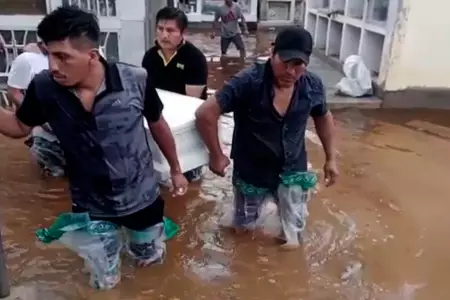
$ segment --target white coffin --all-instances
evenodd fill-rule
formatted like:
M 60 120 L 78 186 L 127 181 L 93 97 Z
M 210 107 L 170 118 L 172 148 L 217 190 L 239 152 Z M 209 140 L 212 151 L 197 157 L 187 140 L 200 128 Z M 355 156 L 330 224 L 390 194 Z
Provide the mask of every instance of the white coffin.
M 204 101 L 200 99 L 158 89 L 156 89 L 164 105 L 163 115 L 167 122 L 171 130 L 174 137 L 177 149 L 178 158 L 183 172 L 186 172 L 201 166 L 208 164 L 209 158 L 207 149 L 197 131 L 195 125 L 195 111 Z M 159 148 L 154 141 L 149 131 L 149 144 L 153 157 L 154 167 L 158 175 L 160 182 L 166 182 L 170 177 L 170 168 L 165 158 Z M 148 125 L 145 120 L 145 127 L 148 131 Z

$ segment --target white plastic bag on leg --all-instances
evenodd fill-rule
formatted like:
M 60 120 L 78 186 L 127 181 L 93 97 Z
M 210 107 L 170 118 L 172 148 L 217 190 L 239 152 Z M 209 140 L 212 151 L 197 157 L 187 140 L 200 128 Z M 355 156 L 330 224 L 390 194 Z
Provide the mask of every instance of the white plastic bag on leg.
M 336 86 L 339 93 L 348 96 L 352 97 L 356 97 L 369 96 L 373 94 L 372 83 L 372 77 L 370 71 L 364 63 L 363 59 L 357 55 L 350 55 L 345 61 L 343 66 L 343 70 L 345 77 L 338 82 Z
M 286 246 L 297 246 L 301 243 L 300 235 L 306 227 L 306 220 L 309 214 L 307 205 L 309 201 L 312 189 L 317 185 L 317 174 L 309 171 L 307 172 L 295 172 L 283 174 L 281 177 L 281 183 L 278 188 L 277 192 L 277 196 L 283 233 L 283 237 L 286 242 Z
M 218 222 L 220 226 L 225 227 L 229 227 L 229 228 L 233 227 L 233 217 L 235 212 L 234 211 L 234 207 L 233 203 L 227 202 L 222 202 L 224 203 L 220 203 L 220 207 L 217 208 L 220 213 L 219 221 Z
M 121 275 L 120 270 L 121 261 L 120 256 L 123 244 L 121 232 L 110 223 L 101 221 L 91 221 L 86 230 L 69 231 L 65 233 L 59 238 L 59 242 L 76 253 L 85 260 L 85 267 L 90 274 L 90 284 L 94 289 L 106 290 L 115 287 L 120 280 Z
M 280 185 L 278 189 L 278 200 L 280 212 L 281 225 L 286 243 L 288 245 L 296 246 L 300 244 L 300 234 L 304 229 L 306 225 L 306 220 L 309 215 L 307 205 L 310 198 L 310 190 L 303 190 L 302 187 L 294 185 L 290 186 Z
M 275 200 L 272 195 L 268 195 L 263 197 L 257 213 L 258 217 L 254 223 L 249 227 L 256 229 L 256 228 L 261 229 L 264 234 L 268 236 L 277 237 L 281 234 L 281 225 L 277 205 Z M 219 218 L 219 225 L 226 227 L 235 227 L 236 211 L 236 203 L 224 202 L 219 209 L 221 215 Z M 235 197 L 234 202 L 239 200 Z M 235 191 L 235 196 L 236 196 L 237 191 Z
M 269 197 L 264 203 L 261 208 L 261 209 L 257 223 L 257 227 L 260 228 L 265 235 L 273 237 L 278 237 L 282 234 L 282 229 L 278 207 L 273 197 Z
M 127 242 L 127 250 L 131 257 L 137 260 L 140 265 L 146 265 L 162 263 L 164 259 L 166 251 L 166 246 L 165 242 L 166 238 L 164 231 L 164 223 L 162 222 L 141 231 L 125 229 L 125 234 Z

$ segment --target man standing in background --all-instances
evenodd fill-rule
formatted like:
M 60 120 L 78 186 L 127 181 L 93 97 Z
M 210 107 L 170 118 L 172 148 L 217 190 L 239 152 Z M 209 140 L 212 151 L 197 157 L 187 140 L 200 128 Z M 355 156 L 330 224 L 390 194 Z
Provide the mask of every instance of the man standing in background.
M 186 14 L 178 8 L 169 7 L 165 7 L 158 12 L 156 16 L 156 45 L 148 50 L 143 57 L 142 67 L 146 69 L 149 78 L 157 88 L 197 98 L 206 99 L 206 88 L 208 73 L 208 68 L 206 59 L 202 52 L 190 42 L 184 39 L 184 34 L 188 24 L 188 20 Z M 201 167 L 184 174 L 189 181 L 195 181 L 201 179 Z
M 9 100 L 13 102 L 17 109 L 22 103 L 25 91 L 35 75 L 48 68 L 49 64 L 46 50 L 40 40 L 38 43 L 30 43 L 24 47 L 24 52 L 17 57 L 13 62 L 8 76 L 7 87 L 7 95 Z M 39 166 L 43 169 L 45 173 L 56 177 L 64 175 L 65 161 L 64 154 L 56 137 L 47 123 L 43 125 L 33 128 L 31 136 L 26 142 L 30 149 L 32 155 L 35 159 Z
M 221 55 L 225 56 L 229 47 L 230 43 L 234 44 L 240 53 L 241 62 L 245 61 L 246 55 L 246 51 L 238 21 L 240 18 L 244 29 L 244 35 L 248 35 L 248 30 L 246 22 L 240 6 L 232 0 L 225 0 L 223 5 L 217 8 L 213 25 L 213 31 L 210 38 L 215 38 L 215 31 L 217 30 L 219 18 L 221 21 Z

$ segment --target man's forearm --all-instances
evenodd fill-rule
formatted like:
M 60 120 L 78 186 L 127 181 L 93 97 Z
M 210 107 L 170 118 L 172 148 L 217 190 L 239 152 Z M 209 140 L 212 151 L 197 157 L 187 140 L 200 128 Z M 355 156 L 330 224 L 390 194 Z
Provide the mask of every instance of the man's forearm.
M 22 103 L 24 96 L 22 92 L 18 91 L 13 91 L 9 89 L 8 88 L 7 96 L 10 101 L 18 108 Z
M 332 114 L 329 111 L 325 116 L 319 117 L 315 117 L 314 120 L 316 131 L 322 144 L 325 154 L 327 160 L 334 160 L 336 157 L 336 152 L 334 134 L 334 122 Z
M 25 137 L 31 132 L 31 128 L 25 126 L 21 124 L 17 119 L 14 112 L 12 112 L 3 108 L 0 108 L 0 133 L 8 137 L 13 138 L 17 138 L 17 139 Z
M 177 155 L 175 142 L 171 131 L 165 119 L 161 117 L 159 121 L 153 123 L 149 123 L 149 127 L 153 137 L 156 143 L 159 147 L 164 156 L 168 162 L 171 169 L 171 173 L 177 173 L 181 172 L 181 169 Z
M 224 153 L 221 148 L 220 143 L 218 131 L 218 119 L 210 117 L 203 117 L 201 116 L 196 118 L 196 125 L 197 129 L 205 144 L 209 151 L 210 155 L 215 156 L 219 156 Z

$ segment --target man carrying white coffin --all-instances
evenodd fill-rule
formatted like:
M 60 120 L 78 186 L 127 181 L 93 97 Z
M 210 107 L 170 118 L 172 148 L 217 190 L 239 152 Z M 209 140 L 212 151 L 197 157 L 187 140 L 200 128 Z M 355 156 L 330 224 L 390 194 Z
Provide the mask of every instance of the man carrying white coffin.
M 92 221 L 107 221 L 124 228 L 128 237 L 127 244 L 128 251 L 140 267 L 163 261 L 166 251 L 163 219 L 165 202 L 161 197 L 151 153 L 146 138 L 148 133 L 142 124 L 146 118 L 153 138 L 170 165 L 170 172 L 175 194 L 180 196 L 186 192 L 188 184 L 181 170 L 172 133 L 162 114 L 163 106 L 155 88 L 147 80 L 146 71 L 142 68 L 118 62 L 108 62 L 99 54 L 100 28 L 97 17 L 92 13 L 73 6 L 57 8 L 44 17 L 37 27 L 38 34 L 42 39 L 48 52 L 49 68 L 34 76 L 29 85 L 19 108 L 14 112 L 0 108 L 0 134 L 17 139 L 27 137 L 34 127 L 49 123 L 58 139 L 67 161 L 66 169 L 74 213 L 87 213 Z M 121 279 L 117 272 L 111 272 L 115 267 L 115 262 L 109 260 L 101 266 L 109 286 L 113 286 Z M 109 243 L 103 241 L 104 250 L 108 252 Z M 119 237 L 114 237 L 114 243 L 120 243 Z
M 206 59 L 202 52 L 190 42 L 184 39 L 184 34 L 188 24 L 188 20 L 186 14 L 178 8 L 169 7 L 165 7 L 158 12 L 156 18 L 156 45 L 148 50 L 143 57 L 142 65 L 147 71 L 149 77 L 157 88 L 197 98 L 206 99 L 206 88 L 208 73 L 208 68 Z M 200 180 L 202 168 L 201 167 L 185 173 L 186 178 L 190 181 Z
M 218 136 L 218 120 L 221 114 L 233 112 L 235 124 L 232 144 L 231 157 L 234 161 L 233 184 L 235 195 L 235 211 L 233 223 L 236 229 L 251 230 L 256 229 L 263 204 L 272 195 L 278 205 L 282 230 L 281 238 L 285 241 L 285 247 L 297 247 L 301 240 L 300 234 L 304 230 L 308 213 L 307 206 L 312 189 L 316 182 L 316 175 L 308 171 L 305 144 L 305 132 L 308 118 L 312 117 L 325 153 L 324 173 L 327 185 L 334 184 L 338 176 L 334 138 L 334 121 L 326 103 L 324 87 L 321 79 L 306 69 L 313 47 L 312 37 L 306 30 L 296 27 L 291 27 L 280 32 L 275 41 L 271 58 L 267 63 L 254 65 L 242 71 L 225 84 L 224 88 L 200 106 L 196 113 L 197 127 L 209 150 L 210 156 L 210 169 L 216 174 L 224 176 L 226 167 L 231 163 L 221 149 Z

